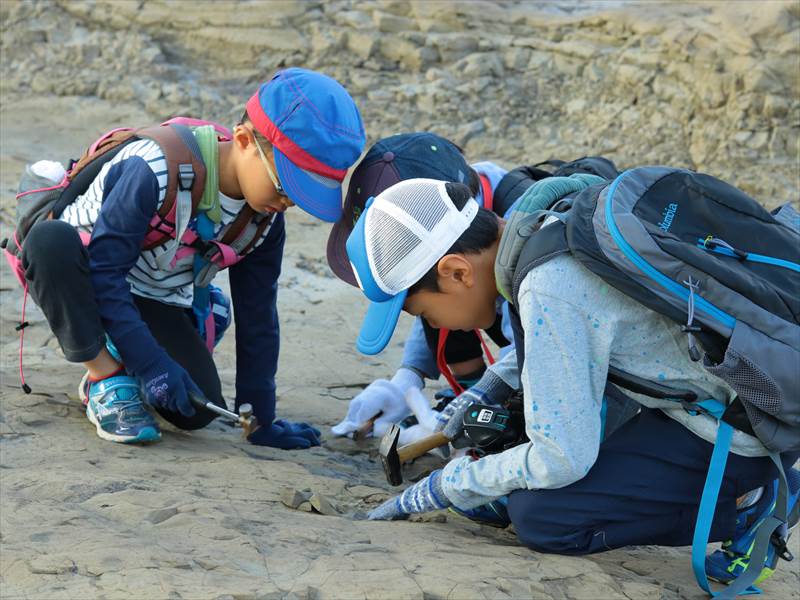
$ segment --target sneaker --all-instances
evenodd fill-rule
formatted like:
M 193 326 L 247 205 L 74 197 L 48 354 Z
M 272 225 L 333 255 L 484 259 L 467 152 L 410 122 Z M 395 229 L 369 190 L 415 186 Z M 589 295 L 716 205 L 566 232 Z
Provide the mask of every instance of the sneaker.
M 78 389 L 78 395 L 80 400 L 84 407 L 87 407 L 89 396 L 88 390 L 91 383 L 92 383 L 88 369 L 80 381 Z M 121 356 L 108 335 L 106 333 L 106 349 L 118 363 L 122 364 Z M 107 376 L 110 377 L 124 372 L 124 367 L 119 367 L 121 369 Z
M 448 508 L 453 512 L 478 523 L 499 528 L 505 528 L 509 526 L 511 522 L 508 516 L 507 508 L 508 497 L 504 496 L 483 506 L 467 510 L 461 510 L 454 506 Z
M 753 494 L 758 500 L 752 504 L 743 503 L 744 507 L 737 512 L 736 528 L 733 540 L 723 542 L 721 549 L 714 552 L 706 558 L 706 573 L 709 578 L 718 582 L 727 584 L 732 582 L 748 567 L 755 542 L 755 537 L 758 527 L 772 512 L 775 506 L 778 484 L 777 480 L 765 488 L 763 494 Z M 786 547 L 791 530 L 797 523 L 789 523 L 789 529 L 782 535 L 773 534 L 766 558 L 760 574 L 753 584 L 758 585 L 774 573 L 779 557 L 791 561 L 793 557 Z M 786 472 L 789 491 L 789 512 L 795 506 L 800 498 L 800 471 L 793 468 Z
M 95 426 L 99 437 L 106 440 L 122 443 L 141 443 L 159 441 L 161 433 L 153 415 L 149 413 L 143 404 L 139 382 L 136 378 L 118 374 L 98 381 L 87 381 L 85 393 L 88 399 L 86 410 L 87 417 Z

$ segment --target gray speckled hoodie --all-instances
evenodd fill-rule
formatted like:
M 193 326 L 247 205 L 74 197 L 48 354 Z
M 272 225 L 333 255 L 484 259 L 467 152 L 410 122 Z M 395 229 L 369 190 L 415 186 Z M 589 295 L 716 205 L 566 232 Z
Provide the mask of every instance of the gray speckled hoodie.
M 580 479 L 591 469 L 598 455 L 602 429 L 601 409 L 608 368 L 612 365 L 631 374 L 673 387 L 694 390 L 700 398 L 732 399 L 734 392 L 725 382 L 707 372 L 700 364 L 691 361 L 686 350 L 686 337 L 672 321 L 649 309 L 610 286 L 570 256 L 561 255 L 529 272 L 520 287 L 518 308 L 525 335 L 525 364 L 520 377 L 524 393 L 526 429 L 530 442 L 473 462 L 467 456 L 450 462 L 444 469 L 442 480 L 444 494 L 458 507 L 464 509 L 475 507 L 519 489 L 540 489 L 564 487 Z M 717 422 L 705 415 L 691 416 L 677 403 L 629 393 L 630 397 L 645 406 L 660 409 L 702 438 L 712 443 L 716 440 Z M 744 456 L 764 456 L 768 452 L 756 438 L 736 430 L 731 451 Z

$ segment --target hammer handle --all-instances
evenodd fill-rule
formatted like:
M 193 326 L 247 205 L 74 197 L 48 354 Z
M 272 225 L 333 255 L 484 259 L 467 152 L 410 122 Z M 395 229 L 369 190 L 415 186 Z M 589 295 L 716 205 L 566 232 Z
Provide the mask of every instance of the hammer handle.
M 353 432 L 353 440 L 357 442 L 365 440 L 373 430 L 375 421 L 382 416 L 383 412 L 381 411 L 375 415 L 361 425 L 358 429 Z
M 442 433 L 438 432 L 420 440 L 408 444 L 397 449 L 399 460 L 401 464 L 419 457 L 433 449 L 449 443 L 450 439 Z
M 205 409 L 234 422 L 239 422 L 241 417 L 237 414 L 214 404 L 192 393 L 189 396 L 192 402 L 197 406 Z

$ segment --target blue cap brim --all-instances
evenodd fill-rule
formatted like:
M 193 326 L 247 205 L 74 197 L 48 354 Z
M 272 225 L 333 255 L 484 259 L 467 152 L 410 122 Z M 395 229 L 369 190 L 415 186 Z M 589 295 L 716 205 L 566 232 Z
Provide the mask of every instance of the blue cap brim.
M 384 349 L 392 337 L 407 295 L 406 289 L 385 302 L 371 302 L 363 322 L 356 345 L 358 350 L 364 354 L 371 355 L 377 354 Z
M 342 204 L 341 185 L 329 187 L 316 179 L 290 161 L 277 147 L 273 146 L 273 152 L 278 176 L 281 184 L 285 189 L 290 199 L 299 207 L 314 216 L 324 221 L 335 222 L 340 219 L 342 212 Z

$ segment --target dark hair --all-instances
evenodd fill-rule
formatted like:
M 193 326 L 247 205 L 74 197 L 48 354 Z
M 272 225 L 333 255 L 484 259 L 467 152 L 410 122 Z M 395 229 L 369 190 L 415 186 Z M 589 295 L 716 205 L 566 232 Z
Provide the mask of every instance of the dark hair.
M 470 167 L 468 173 L 468 177 L 467 184 L 473 197 L 477 197 L 478 194 L 481 188 L 480 176 L 474 169 Z
M 479 208 L 478 212 L 469 227 L 448 250 L 445 254 L 477 254 L 488 248 L 497 240 L 499 233 L 499 226 L 497 216 L 492 212 L 483 208 Z M 423 290 L 435 292 L 439 292 L 438 279 L 438 261 L 422 278 L 409 288 L 408 292 L 409 296 Z M 463 208 L 468 200 L 474 197 L 469 186 L 458 183 L 446 183 L 446 190 L 453 203 L 459 210 Z
M 261 147 L 265 150 L 272 147 L 271 142 L 253 126 L 252 130 L 254 135 Z M 246 109 L 240 120 L 240 124 L 250 123 L 248 124 L 253 125 L 252 121 L 249 117 Z

